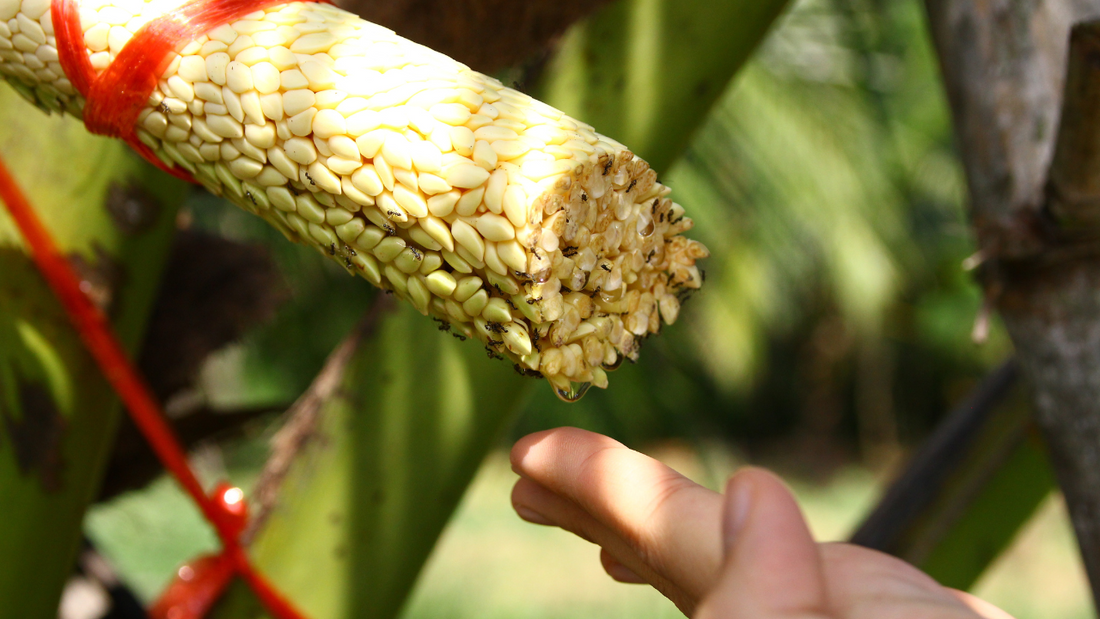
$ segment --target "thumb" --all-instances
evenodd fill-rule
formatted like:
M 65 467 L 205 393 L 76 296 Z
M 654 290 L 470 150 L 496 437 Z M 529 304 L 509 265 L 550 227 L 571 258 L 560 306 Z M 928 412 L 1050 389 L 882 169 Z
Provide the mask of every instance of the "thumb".
M 728 483 L 724 499 L 723 536 L 725 547 L 725 561 L 715 587 L 703 601 L 695 619 L 823 619 L 829 617 L 821 558 L 796 501 L 782 481 L 769 472 L 750 468 L 737 473 Z

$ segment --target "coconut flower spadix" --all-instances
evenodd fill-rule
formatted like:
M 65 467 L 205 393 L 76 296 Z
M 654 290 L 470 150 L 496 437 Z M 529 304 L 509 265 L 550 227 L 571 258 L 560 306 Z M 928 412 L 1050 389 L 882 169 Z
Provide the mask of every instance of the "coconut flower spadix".
M 128 139 L 141 153 L 270 222 L 291 240 L 312 246 L 350 271 L 410 302 L 417 310 L 445 322 L 458 335 L 481 340 L 493 354 L 509 358 L 523 373 L 544 375 L 563 398 L 577 398 L 586 385 L 607 386 L 606 370 L 638 355 L 640 340 L 676 320 L 682 296 L 702 284 L 695 262 L 709 253 L 701 244 L 680 235 L 693 226 L 648 165 L 622 145 L 557 110 L 442 55 L 330 5 L 299 2 L 242 6 L 231 1 L 209 1 L 221 22 L 178 0 L 143 2 L 139 0 L 0 0 L 0 74 L 40 107 L 83 117 L 91 129 Z

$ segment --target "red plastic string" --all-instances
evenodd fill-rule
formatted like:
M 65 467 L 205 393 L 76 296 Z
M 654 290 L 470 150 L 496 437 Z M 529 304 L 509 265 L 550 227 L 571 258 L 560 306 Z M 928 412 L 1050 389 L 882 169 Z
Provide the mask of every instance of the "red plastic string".
M 223 594 L 237 572 L 236 563 L 227 551 L 219 554 L 203 556 L 179 568 L 177 576 L 148 611 L 149 619 L 200 619 L 206 616 Z M 223 483 L 214 490 L 214 498 L 231 521 L 237 536 L 244 530 L 248 519 L 247 505 L 240 490 Z
M 189 465 L 184 451 L 147 386 L 129 360 L 106 317 L 81 290 L 80 281 L 40 220 L 0 157 L 0 195 L 29 246 L 32 258 L 49 285 L 61 302 L 87 348 L 111 385 L 121 398 L 135 423 L 163 464 L 192 498 L 215 529 L 223 545 L 225 557 L 252 588 L 261 602 L 276 619 L 305 619 L 302 615 L 254 569 L 238 539 L 247 517 L 236 493 L 237 501 L 229 501 L 224 487 L 213 497 L 207 496 Z
M 235 572 L 235 565 L 226 553 L 212 555 L 206 555 L 180 568 L 176 579 L 147 612 L 149 619 L 200 619 L 210 612 L 231 581 Z
M 227 501 L 229 489 L 221 487 L 213 498 L 205 494 L 187 462 L 186 455 L 137 371 L 132 367 L 105 317 L 82 292 L 78 280 L 0 159 L 0 193 L 26 239 L 38 267 L 67 310 L 83 340 L 163 464 L 195 502 L 220 536 L 224 551 L 218 556 L 203 558 L 187 568 L 188 579 L 182 573 L 152 610 L 154 616 L 170 619 L 201 619 L 222 593 L 234 575 L 241 575 L 275 619 L 299 619 L 303 617 L 253 568 L 238 540 L 247 518 L 244 501 Z M 86 127 L 93 133 L 122 138 L 147 160 L 159 168 L 185 181 L 196 182 L 187 171 L 165 163 L 137 138 L 135 126 L 173 52 L 211 29 L 286 0 L 195 0 L 147 23 L 122 49 L 105 71 L 96 75 L 87 53 L 76 0 L 51 0 L 51 10 L 60 64 L 68 79 L 85 100 L 83 114 Z

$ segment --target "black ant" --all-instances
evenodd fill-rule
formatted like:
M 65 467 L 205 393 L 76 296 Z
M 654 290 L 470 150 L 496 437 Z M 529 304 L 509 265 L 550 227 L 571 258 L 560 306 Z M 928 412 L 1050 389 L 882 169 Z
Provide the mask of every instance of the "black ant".
M 523 367 L 518 364 L 514 364 L 514 370 L 520 375 L 525 377 L 538 378 L 542 378 L 543 374 L 536 370 L 532 370 L 528 368 Z
M 683 305 L 694 295 L 695 289 L 683 287 L 677 292 L 676 296 L 678 301 Z

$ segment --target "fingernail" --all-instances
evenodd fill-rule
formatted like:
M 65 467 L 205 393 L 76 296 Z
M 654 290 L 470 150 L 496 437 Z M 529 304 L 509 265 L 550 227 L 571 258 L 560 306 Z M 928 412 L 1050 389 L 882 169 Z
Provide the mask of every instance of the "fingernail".
M 725 504 L 723 516 L 723 532 L 724 552 L 728 554 L 745 523 L 751 507 L 754 491 L 754 487 L 749 477 L 743 474 L 732 477 L 727 484 L 725 496 Z
M 554 526 L 554 523 L 541 514 L 525 506 L 515 505 L 514 508 L 517 514 L 525 521 L 535 524 L 547 526 Z

